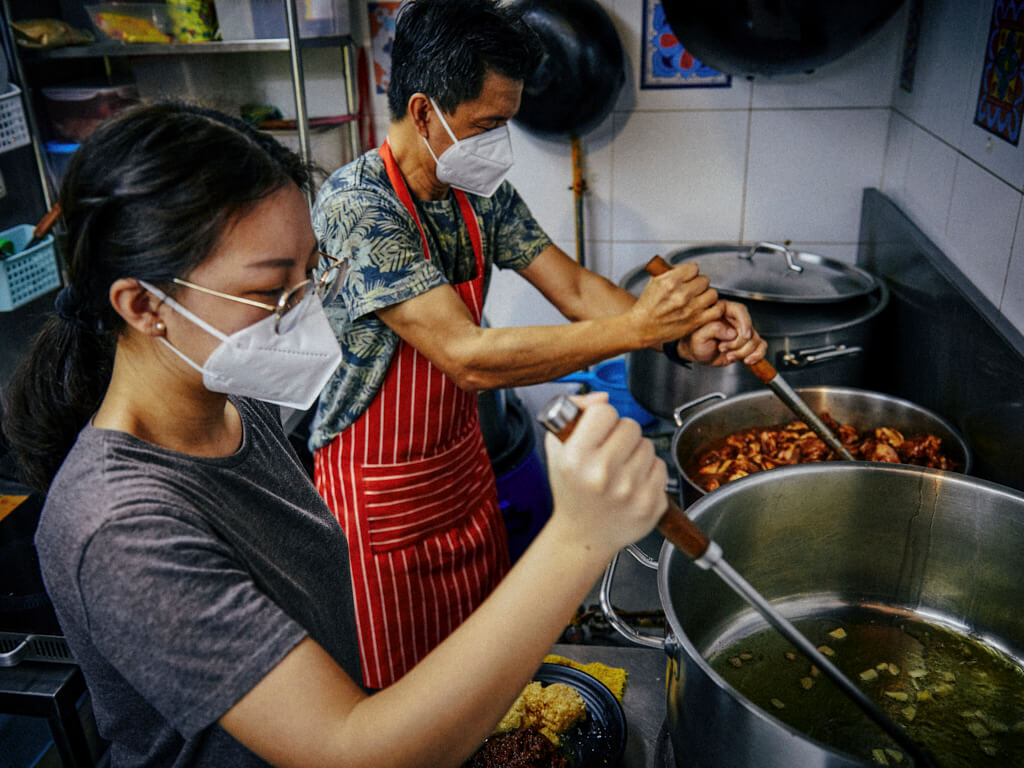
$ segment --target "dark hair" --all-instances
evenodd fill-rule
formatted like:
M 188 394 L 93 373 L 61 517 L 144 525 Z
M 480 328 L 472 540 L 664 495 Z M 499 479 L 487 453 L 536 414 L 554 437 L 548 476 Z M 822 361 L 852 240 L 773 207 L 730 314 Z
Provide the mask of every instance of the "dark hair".
M 399 120 L 405 116 L 409 99 L 419 91 L 433 98 L 444 112 L 452 113 L 460 103 L 477 98 L 481 92 L 485 72 L 491 71 L 514 80 L 525 80 L 533 72 L 540 60 L 543 48 L 535 33 L 522 19 L 519 11 L 491 0 L 409 0 L 400 9 L 397 16 L 388 90 L 388 103 L 392 120 Z
M 117 338 L 125 324 L 109 302 L 109 287 L 118 279 L 130 276 L 166 286 L 175 277 L 186 275 L 209 255 L 232 219 L 259 200 L 292 182 L 307 191 L 312 183 L 309 170 L 296 155 L 241 120 L 215 111 L 183 104 L 165 103 L 132 107 L 101 124 L 72 156 L 61 188 L 60 202 L 66 233 L 67 286 L 58 294 L 58 312 L 48 318 L 11 380 L 7 393 L 3 426 L 25 483 L 45 492 L 79 432 L 99 406 L 110 380 Z

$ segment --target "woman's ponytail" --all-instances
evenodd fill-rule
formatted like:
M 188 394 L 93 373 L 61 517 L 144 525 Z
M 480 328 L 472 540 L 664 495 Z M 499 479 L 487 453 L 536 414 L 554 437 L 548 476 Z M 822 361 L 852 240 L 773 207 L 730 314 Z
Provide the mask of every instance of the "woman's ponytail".
M 98 407 L 109 382 L 113 363 L 114 341 L 109 334 L 97 332 L 56 313 L 47 320 L 35 338 L 27 355 L 13 375 L 6 393 L 3 429 L 19 468 L 22 482 L 45 493 L 80 431 Z

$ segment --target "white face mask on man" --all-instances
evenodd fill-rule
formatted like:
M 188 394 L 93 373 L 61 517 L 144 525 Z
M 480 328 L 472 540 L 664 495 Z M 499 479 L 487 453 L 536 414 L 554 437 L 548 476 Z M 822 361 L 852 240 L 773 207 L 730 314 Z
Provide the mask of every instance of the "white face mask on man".
M 513 155 L 508 127 L 504 125 L 458 141 L 437 105 L 431 97 L 430 102 L 444 127 L 454 143 L 437 157 L 424 136 L 423 140 L 436 163 L 436 176 L 439 181 L 469 193 L 484 197 L 491 197 L 500 185 L 513 163 Z
M 278 320 L 273 314 L 230 335 L 223 333 L 159 290 L 139 279 L 141 285 L 170 306 L 178 313 L 222 341 L 201 366 L 191 360 L 161 336 L 161 341 L 191 367 L 202 373 L 204 386 L 211 391 L 255 398 L 275 404 L 300 410 L 309 409 L 341 361 L 342 352 L 315 290 L 307 290 L 301 301 L 288 312 L 289 326 L 286 332 L 278 333 L 276 326 Z

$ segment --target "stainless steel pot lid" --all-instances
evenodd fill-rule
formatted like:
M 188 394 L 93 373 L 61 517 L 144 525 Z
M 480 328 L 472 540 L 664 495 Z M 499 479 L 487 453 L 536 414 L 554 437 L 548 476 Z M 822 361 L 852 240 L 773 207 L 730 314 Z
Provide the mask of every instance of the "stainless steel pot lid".
M 878 289 L 864 296 L 832 303 L 794 303 L 742 300 L 748 308 L 754 326 L 762 337 L 770 341 L 782 337 L 797 337 L 807 334 L 828 333 L 854 327 L 875 317 L 888 304 L 888 291 L 884 283 L 879 282 Z
M 713 287 L 726 297 L 790 303 L 833 303 L 864 295 L 874 290 L 879 285 L 875 277 L 861 268 L 813 254 L 794 251 L 786 247 L 769 243 L 758 243 L 752 246 L 723 244 L 683 249 L 671 252 L 667 258 L 673 264 L 696 262 Z

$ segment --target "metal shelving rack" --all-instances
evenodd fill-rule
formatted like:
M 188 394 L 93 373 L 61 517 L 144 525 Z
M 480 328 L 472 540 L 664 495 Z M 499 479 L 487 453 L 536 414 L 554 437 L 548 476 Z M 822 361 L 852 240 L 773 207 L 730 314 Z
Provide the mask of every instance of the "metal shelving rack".
M 296 0 L 281 0 L 284 7 L 288 38 L 186 43 L 122 43 L 114 41 L 102 41 L 85 45 L 30 51 L 17 48 L 13 36 L 8 0 L 2 0 L 5 25 L 12 54 L 15 79 L 20 83 L 25 95 L 27 115 L 35 159 L 47 207 L 52 207 L 56 197 L 47 172 L 45 155 L 40 132 L 31 107 L 30 86 L 24 75 L 22 60 L 66 60 L 92 58 L 119 58 L 123 57 L 221 55 L 238 53 L 287 52 L 289 56 L 300 155 L 307 164 L 312 158 L 302 56 L 303 49 L 337 47 L 341 50 L 343 75 L 348 111 L 356 104 L 354 46 L 351 35 L 341 35 L 305 38 L 300 35 Z M 348 122 L 352 157 L 358 156 L 360 150 L 356 120 Z

